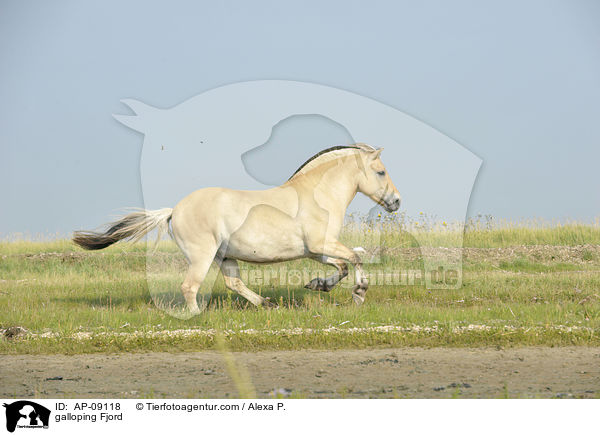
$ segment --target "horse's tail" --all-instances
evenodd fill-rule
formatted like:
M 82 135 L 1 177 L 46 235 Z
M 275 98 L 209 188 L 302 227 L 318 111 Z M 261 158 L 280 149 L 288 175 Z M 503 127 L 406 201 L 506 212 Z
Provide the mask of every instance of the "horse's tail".
M 141 210 L 133 212 L 112 223 L 108 224 L 108 228 L 105 232 L 83 231 L 75 231 L 73 237 L 73 242 L 85 249 L 90 250 L 97 250 L 105 248 L 123 239 L 129 239 L 134 242 L 139 240 L 144 236 L 154 229 L 158 229 L 157 243 L 169 229 L 169 221 L 171 220 L 173 208 L 164 208 L 157 210 Z

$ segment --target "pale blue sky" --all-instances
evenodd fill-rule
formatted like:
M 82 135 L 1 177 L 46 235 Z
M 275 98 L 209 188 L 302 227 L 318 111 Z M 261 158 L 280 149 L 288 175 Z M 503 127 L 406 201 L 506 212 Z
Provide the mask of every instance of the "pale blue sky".
M 132 97 L 157 107 L 169 108 L 214 87 L 245 80 L 276 79 L 305 81 L 332 86 L 369 97 L 412 115 L 452 138 L 484 160 L 469 206 L 469 214 L 486 213 L 509 218 L 531 217 L 588 219 L 599 215 L 600 196 L 597 174 L 600 150 L 600 2 L 574 1 L 302 2 L 154 2 L 0 1 L 0 208 L 0 235 L 15 233 L 63 233 L 99 225 L 120 208 L 142 205 L 139 168 L 142 136 L 118 123 L 111 114 L 129 112 L 118 100 Z

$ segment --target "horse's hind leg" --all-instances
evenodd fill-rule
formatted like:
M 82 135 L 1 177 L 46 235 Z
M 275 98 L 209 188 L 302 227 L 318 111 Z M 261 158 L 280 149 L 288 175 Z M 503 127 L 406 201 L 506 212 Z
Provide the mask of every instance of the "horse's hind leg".
M 305 288 L 327 292 L 328 292 L 342 279 L 348 275 L 348 264 L 343 260 L 330 257 L 321 257 L 314 258 L 324 264 L 328 264 L 336 267 L 337 271 L 331 275 L 325 278 L 317 277 L 313 279 L 305 285 Z
M 186 302 L 186 304 L 191 313 L 195 314 L 200 312 L 200 310 L 197 301 L 197 293 L 212 262 L 212 258 L 207 264 L 203 262 L 190 265 L 184 281 L 181 287 L 182 292 Z
M 200 312 L 197 301 L 197 293 L 208 272 L 211 265 L 215 257 L 217 250 L 216 242 L 207 238 L 201 245 L 186 246 L 184 253 L 190 263 L 185 279 L 181 287 L 182 292 L 189 310 L 195 314 Z
M 225 284 L 228 288 L 236 292 L 245 298 L 254 305 L 257 306 L 261 305 L 272 306 L 273 304 L 269 302 L 269 301 L 246 287 L 240 277 L 239 269 L 237 261 L 233 259 L 225 258 L 221 264 L 221 270 L 224 278 Z

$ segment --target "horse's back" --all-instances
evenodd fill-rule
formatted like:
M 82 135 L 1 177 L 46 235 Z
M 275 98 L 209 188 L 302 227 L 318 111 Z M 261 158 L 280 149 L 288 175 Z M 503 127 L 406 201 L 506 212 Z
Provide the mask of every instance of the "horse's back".
M 261 191 L 247 191 L 218 187 L 210 187 L 197 190 L 185 197 L 175 206 L 172 216 L 172 227 L 194 227 L 198 230 L 212 230 L 217 229 L 232 232 L 239 228 L 248 219 L 249 215 L 255 216 L 266 214 L 270 217 L 265 216 L 265 223 L 273 222 L 272 218 L 293 218 L 296 214 L 298 206 L 297 196 L 293 190 L 277 188 Z

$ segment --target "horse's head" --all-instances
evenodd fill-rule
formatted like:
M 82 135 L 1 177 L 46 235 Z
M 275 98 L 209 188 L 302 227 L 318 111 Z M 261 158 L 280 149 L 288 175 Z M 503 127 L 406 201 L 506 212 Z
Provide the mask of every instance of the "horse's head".
M 383 148 L 377 149 L 366 149 L 361 147 L 364 152 L 362 152 L 363 164 L 363 169 L 359 175 L 358 190 L 382 206 L 389 212 L 393 212 L 399 210 L 401 198 L 398 191 L 394 185 L 385 167 L 380 158 Z

